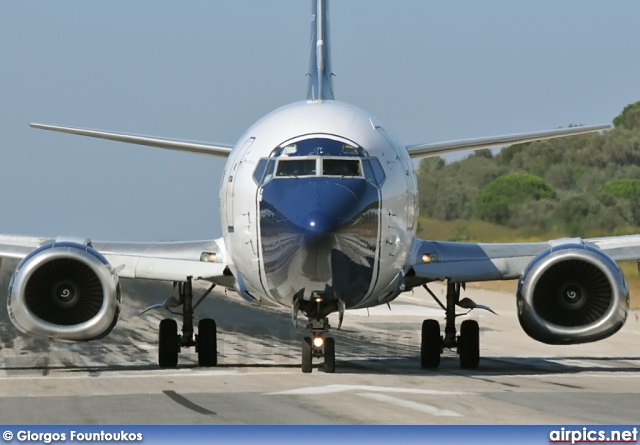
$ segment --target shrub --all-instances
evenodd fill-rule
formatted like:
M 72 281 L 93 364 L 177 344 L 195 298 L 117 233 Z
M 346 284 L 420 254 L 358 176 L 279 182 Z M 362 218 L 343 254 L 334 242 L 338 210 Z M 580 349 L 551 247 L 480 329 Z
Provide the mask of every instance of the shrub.
M 553 199 L 557 196 L 555 190 L 548 183 L 538 176 L 526 173 L 513 173 L 499 177 L 481 189 L 475 200 L 475 216 L 486 221 L 504 225 L 509 221 L 513 207 L 520 205 L 532 200 L 536 201 L 542 199 Z

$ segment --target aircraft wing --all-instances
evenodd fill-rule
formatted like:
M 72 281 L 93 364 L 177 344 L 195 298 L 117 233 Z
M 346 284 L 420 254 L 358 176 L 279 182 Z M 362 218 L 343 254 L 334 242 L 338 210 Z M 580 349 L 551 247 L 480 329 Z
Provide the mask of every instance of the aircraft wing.
M 595 126 L 583 126 L 530 133 L 508 135 L 482 138 L 433 143 L 407 145 L 406 148 L 411 158 L 418 158 L 439 156 L 459 152 L 489 148 L 498 146 L 502 146 L 567 136 L 599 131 L 610 128 L 610 125 L 597 125 Z
M 217 240 L 153 243 L 98 242 L 91 242 L 91 246 L 103 255 L 117 272 L 118 276 L 124 278 L 135 278 L 168 281 L 186 281 L 187 277 L 191 277 L 195 280 L 201 279 L 228 286 L 233 284 L 232 277 L 227 268 L 226 255 L 222 238 Z M 0 257 L 23 259 L 40 246 L 52 242 L 62 243 L 75 242 L 76 239 L 64 238 L 50 239 L 38 237 L 29 237 L 6 235 L 0 235 Z M 84 241 L 76 242 L 76 244 L 82 245 Z
M 34 128 L 86 136 L 122 142 L 173 150 L 227 158 L 234 146 L 226 144 L 212 144 L 157 138 L 153 137 L 118 133 L 87 129 L 32 123 L 29 125 Z
M 585 246 L 599 250 L 615 261 L 640 259 L 640 235 L 623 236 L 585 239 L 573 238 L 554 240 L 547 242 L 513 243 L 470 243 L 417 240 L 412 251 L 409 268 L 404 281 L 410 287 L 433 281 L 448 280 L 461 283 L 484 281 L 517 279 L 521 277 L 525 269 L 539 254 L 569 245 Z

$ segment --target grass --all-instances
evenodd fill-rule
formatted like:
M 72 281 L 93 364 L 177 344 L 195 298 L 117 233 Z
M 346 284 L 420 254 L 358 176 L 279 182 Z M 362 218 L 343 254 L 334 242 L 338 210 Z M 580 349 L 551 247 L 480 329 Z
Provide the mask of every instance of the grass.
M 545 241 L 564 237 L 561 233 L 548 232 L 544 233 L 536 232 L 526 229 L 513 229 L 481 221 L 470 220 L 440 221 L 421 217 L 417 235 L 423 239 L 468 242 L 524 242 Z M 630 289 L 631 309 L 640 309 L 640 274 L 637 261 L 623 261 L 618 263 L 626 278 Z M 467 286 L 471 288 L 480 288 L 507 292 L 515 294 L 517 283 L 516 279 L 507 281 L 494 281 L 471 283 Z

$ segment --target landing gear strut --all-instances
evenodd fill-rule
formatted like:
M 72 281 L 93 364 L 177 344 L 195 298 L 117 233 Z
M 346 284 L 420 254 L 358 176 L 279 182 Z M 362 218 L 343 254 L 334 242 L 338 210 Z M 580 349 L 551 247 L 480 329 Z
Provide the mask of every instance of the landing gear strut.
M 324 357 L 324 373 L 335 373 L 335 340 L 331 337 L 323 337 L 329 331 L 330 327 L 327 317 L 321 320 L 310 320 L 306 328 L 312 333 L 313 337 L 304 337 L 302 341 L 302 359 L 301 368 L 303 373 L 308 373 L 312 372 L 312 364 L 313 358 L 319 359 Z
M 178 355 L 181 349 L 195 346 L 198 354 L 198 362 L 200 366 L 217 366 L 217 333 L 216 324 L 213 319 L 206 318 L 199 321 L 198 326 L 198 334 L 194 336 L 193 315 L 195 309 L 214 288 L 215 284 L 210 287 L 194 305 L 192 289 L 192 277 L 187 277 L 187 281 L 177 283 L 179 299 L 168 299 L 163 306 L 176 315 L 183 315 L 182 335 L 178 335 L 178 327 L 176 321 L 172 319 L 163 319 L 160 323 L 159 334 L 158 363 L 161 368 L 176 367 L 178 362 Z M 182 314 L 171 311 L 171 307 L 182 305 Z
M 460 366 L 465 369 L 476 369 L 479 365 L 480 356 L 479 349 L 479 326 L 476 320 L 464 320 L 460 327 L 460 335 L 457 335 L 455 320 L 457 316 L 467 314 L 474 309 L 484 309 L 496 313 L 488 307 L 477 304 L 468 298 L 460 299 L 460 291 L 464 284 L 447 282 L 446 307 L 425 284 L 424 287 L 445 312 L 445 325 L 444 336 L 440 336 L 440 323 L 436 320 L 431 319 L 423 321 L 421 340 L 421 366 L 426 369 L 439 367 L 440 361 L 440 356 L 444 348 L 451 349 L 457 348 L 457 352 L 459 356 Z M 456 306 L 469 310 L 463 314 L 456 314 Z
M 293 317 L 294 323 L 297 327 L 297 312 L 301 311 L 308 317 L 309 321 L 306 327 L 312 336 L 305 336 L 302 340 L 302 346 L 301 369 L 303 373 L 308 373 L 312 372 L 312 363 L 314 358 L 319 359 L 324 358 L 324 373 L 334 373 L 336 364 L 335 359 L 335 341 L 333 337 L 324 337 L 329 331 L 331 327 L 328 320 L 327 315 L 332 312 L 339 311 L 339 330 L 344 316 L 345 304 L 339 299 L 328 299 L 326 294 L 314 293 L 308 300 L 301 297 L 295 297 L 293 307 Z

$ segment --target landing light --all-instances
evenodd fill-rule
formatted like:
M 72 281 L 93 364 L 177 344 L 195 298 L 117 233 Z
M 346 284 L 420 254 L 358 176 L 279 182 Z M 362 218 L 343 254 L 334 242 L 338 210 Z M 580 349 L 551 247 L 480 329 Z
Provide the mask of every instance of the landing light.
M 216 260 L 216 253 L 204 252 L 203 252 L 200 257 L 200 261 L 205 262 L 215 262 Z
M 322 297 L 316 297 L 315 300 L 315 302 L 320 303 L 323 301 Z
M 436 263 L 438 262 L 438 258 L 437 254 L 431 253 L 433 254 L 424 254 L 422 255 L 422 259 L 423 263 Z
M 317 348 L 319 348 L 323 346 L 324 341 L 322 337 L 315 337 L 313 341 L 314 346 Z
M 311 221 L 310 224 L 311 227 L 313 227 L 317 224 L 313 221 Z

